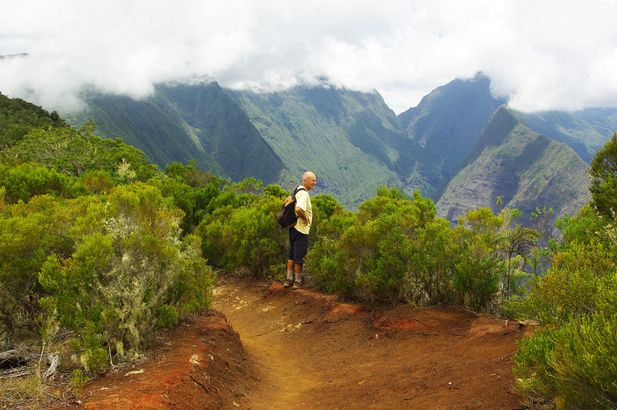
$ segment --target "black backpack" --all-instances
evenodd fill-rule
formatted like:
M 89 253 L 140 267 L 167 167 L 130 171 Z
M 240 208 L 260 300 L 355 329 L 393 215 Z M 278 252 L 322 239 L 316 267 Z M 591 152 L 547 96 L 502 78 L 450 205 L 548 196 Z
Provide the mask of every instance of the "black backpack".
M 286 199 L 281 209 L 277 215 L 277 222 L 281 228 L 289 228 L 295 225 L 297 221 L 298 217 L 295 213 L 296 197 L 296 193 L 301 190 L 307 190 L 301 186 L 294 190 L 291 196 Z

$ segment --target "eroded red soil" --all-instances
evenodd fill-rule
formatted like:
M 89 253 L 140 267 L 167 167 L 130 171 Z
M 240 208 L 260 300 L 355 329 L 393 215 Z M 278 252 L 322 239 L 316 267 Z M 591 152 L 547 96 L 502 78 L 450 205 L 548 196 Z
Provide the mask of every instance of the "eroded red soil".
M 417 309 L 409 306 L 368 310 L 359 305 L 337 302 L 336 297 L 309 290 L 284 289 L 279 283 L 229 282 L 219 284 L 215 292 L 215 309 L 222 311 L 240 339 L 221 315 L 204 316 L 180 328 L 154 352 L 151 361 L 135 368 L 144 372 L 126 376 L 127 371 L 98 380 L 86 387 L 87 394 L 92 393 L 84 405 L 91 409 L 120 408 L 147 409 L 154 408 L 350 409 L 516 409 L 521 399 L 512 390 L 511 356 L 515 349 L 515 340 L 520 334 L 518 325 L 450 308 Z
M 210 311 L 207 315 L 198 317 L 181 325 L 168 337 L 163 337 L 158 346 L 150 352 L 152 358 L 146 362 L 129 369 L 125 368 L 115 374 L 98 379 L 84 388 L 84 407 L 91 409 L 209 409 L 229 408 L 237 400 L 248 393 L 255 381 L 252 375 L 252 366 L 239 340 L 237 333 L 231 329 L 224 316 L 220 312 Z

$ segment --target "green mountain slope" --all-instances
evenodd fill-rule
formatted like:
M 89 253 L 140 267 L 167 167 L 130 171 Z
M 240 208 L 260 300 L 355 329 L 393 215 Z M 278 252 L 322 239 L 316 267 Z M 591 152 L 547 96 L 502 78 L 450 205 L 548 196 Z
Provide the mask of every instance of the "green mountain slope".
M 0 93 L 0 150 L 14 144 L 25 136 L 31 129 L 39 127 L 65 127 L 67 124 L 60 118 L 56 112 L 50 113 L 40 107 L 18 98 L 10 98 Z
M 410 193 L 417 187 L 426 195 L 434 191 L 423 174 L 423 148 L 406 136 L 396 116 L 377 92 L 366 93 L 334 88 L 327 85 L 312 87 L 296 87 L 285 91 L 269 93 L 225 90 L 215 83 L 205 84 L 187 84 L 157 85 L 152 97 L 139 101 L 123 96 L 94 94 L 87 96 L 87 109 L 75 116 L 68 116 L 72 124 L 79 125 L 89 118 L 94 119 L 100 132 L 107 136 L 120 136 L 127 142 L 141 149 L 161 167 L 172 161 L 186 161 L 194 159 L 199 167 L 237 180 L 251 176 L 270 182 L 293 185 L 305 169 L 314 169 L 319 177 L 318 188 L 333 193 L 348 206 L 353 206 L 372 196 L 380 185 L 397 186 Z
M 233 91 L 234 98 L 245 111 L 256 128 L 292 172 L 298 176 L 304 169 L 314 169 L 318 176 L 318 188 L 334 194 L 348 205 L 354 205 L 374 194 L 379 186 L 384 184 L 398 186 L 410 193 L 413 188 L 427 186 L 422 176 L 410 175 L 416 160 L 415 154 L 422 149 L 404 135 L 396 117 L 377 92 L 364 93 L 324 86 L 316 87 L 296 87 L 285 91 L 273 93 L 257 93 L 249 91 Z
M 284 91 L 261 93 L 223 89 L 217 83 L 157 85 L 151 98 L 139 101 L 120 96 L 89 95 L 87 110 L 71 120 L 74 125 L 93 117 L 104 136 L 121 136 L 127 142 L 143 150 L 149 157 L 162 166 L 172 161 L 196 160 L 199 167 L 237 180 L 251 176 L 291 188 L 305 169 L 313 169 L 318 175 L 317 190 L 335 194 L 345 205 L 353 207 L 374 194 L 380 185 L 398 186 L 408 193 L 419 188 L 423 194 L 437 201 L 444 194 L 443 204 L 448 204 L 447 186 L 465 166 L 468 158 L 476 158 L 489 146 L 508 145 L 509 132 L 521 122 L 550 138 L 568 143 L 586 160 L 611 130 L 616 110 L 587 110 L 572 114 L 562 113 L 529 115 L 511 112 L 499 122 L 489 124 L 493 114 L 504 101 L 491 96 L 489 79 L 481 74 L 470 80 L 455 80 L 427 95 L 419 105 L 397 116 L 391 111 L 377 92 L 367 93 L 335 88 L 328 85 L 295 87 Z M 544 155 L 554 146 L 547 143 L 539 158 L 533 150 L 522 151 L 516 161 L 529 167 L 538 159 L 541 170 L 551 169 Z M 512 179 L 496 179 L 494 190 L 508 192 L 526 207 L 527 202 L 515 195 Z M 476 186 L 478 203 L 483 194 L 481 186 Z M 506 167 L 507 171 L 522 174 L 523 170 Z M 560 130 L 556 135 L 544 131 Z
M 576 151 L 585 161 L 590 162 L 594 155 L 617 130 L 617 108 L 596 108 L 573 112 L 552 111 L 537 113 L 517 113 L 518 117 L 533 130 L 550 138 L 566 143 Z
M 462 80 L 458 79 L 438 88 L 423 98 L 419 105 L 399 115 L 399 119 L 404 127 L 407 134 L 425 149 L 426 164 L 431 164 L 425 171 L 431 184 L 438 193 L 458 171 L 471 150 L 496 109 L 506 101 L 491 96 L 489 78 L 481 74 L 470 80 Z
M 587 164 L 568 146 L 535 133 L 517 119 L 513 113 L 505 107 L 501 107 L 495 113 L 468 157 L 465 165 L 461 170 L 449 183 L 437 204 L 438 212 L 452 220 L 462 215 L 468 210 L 484 206 L 496 209 L 495 202 L 498 195 L 503 197 L 503 206 L 518 208 L 527 213 L 538 207 L 553 208 L 556 216 L 575 212 L 589 200 Z
M 117 139 L 102 138 L 95 135 L 93 127 L 86 126 L 78 130 L 70 127 L 56 112 L 49 113 L 40 107 L 18 98 L 10 98 L 0 94 L 0 136 L 10 136 L 9 140 L 5 139 L 6 144 L 0 145 L 0 170 L 5 171 L 11 167 L 26 163 L 37 163 L 70 176 L 77 176 L 93 171 L 106 171 L 110 177 L 119 178 L 119 167 L 132 175 L 132 179 L 145 180 L 151 177 L 157 170 L 157 166 L 147 161 L 143 152 Z M 44 179 L 37 175 L 30 175 L 34 185 L 44 185 Z M 23 181 L 17 184 L 24 191 L 27 186 Z
M 195 160 L 200 168 L 230 177 L 236 180 L 253 176 L 268 182 L 275 182 L 290 176 L 280 159 L 264 141 L 243 112 L 216 83 L 194 85 L 159 85 L 152 96 L 143 100 L 135 100 L 128 97 L 96 94 L 87 97 L 87 109 L 75 116 L 70 117 L 71 123 L 78 125 L 87 119 L 94 119 L 100 132 L 107 136 L 120 136 L 128 143 L 140 148 L 155 162 L 164 167 L 170 162 Z

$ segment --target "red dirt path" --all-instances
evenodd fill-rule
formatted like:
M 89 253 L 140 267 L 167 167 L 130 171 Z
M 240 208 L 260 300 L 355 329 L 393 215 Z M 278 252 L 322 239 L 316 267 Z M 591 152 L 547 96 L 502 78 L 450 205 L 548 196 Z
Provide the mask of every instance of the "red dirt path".
M 153 357 L 145 363 L 96 380 L 83 389 L 84 407 L 88 409 L 215 409 L 231 407 L 236 400 L 246 394 L 254 382 L 252 367 L 235 331 L 231 328 L 221 313 L 212 311 L 178 327 L 168 339 L 160 342 L 158 347 L 149 352 Z
M 224 318 L 218 315 L 202 317 L 176 331 L 167 344 L 156 350 L 150 363 L 136 367 L 144 373 L 127 376 L 123 373 L 100 379 L 85 389 L 93 394 L 85 403 L 87 408 L 149 408 L 352 409 L 512 409 L 520 407 L 520 398 L 512 389 L 511 358 L 519 332 L 518 325 L 449 308 L 416 309 L 406 305 L 369 311 L 357 305 L 337 302 L 336 297 L 308 290 L 285 289 L 278 283 L 231 282 L 220 284 L 215 291 L 215 309 L 222 311 L 233 328 L 240 335 L 241 345 L 235 332 L 229 329 Z

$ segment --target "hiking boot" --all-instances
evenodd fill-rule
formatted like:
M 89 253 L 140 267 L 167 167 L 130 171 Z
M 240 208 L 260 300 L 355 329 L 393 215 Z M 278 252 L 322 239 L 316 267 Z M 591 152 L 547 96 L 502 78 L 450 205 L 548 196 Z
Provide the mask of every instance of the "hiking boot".
M 283 286 L 284 288 L 288 288 L 292 286 L 293 283 L 294 285 L 294 280 L 292 279 L 285 279 L 284 283 L 283 281 Z
M 304 283 L 303 279 L 298 281 L 295 281 L 293 284 L 293 289 L 299 289 L 303 287 Z

